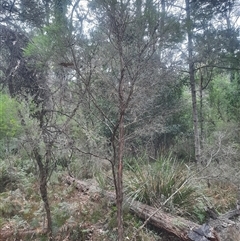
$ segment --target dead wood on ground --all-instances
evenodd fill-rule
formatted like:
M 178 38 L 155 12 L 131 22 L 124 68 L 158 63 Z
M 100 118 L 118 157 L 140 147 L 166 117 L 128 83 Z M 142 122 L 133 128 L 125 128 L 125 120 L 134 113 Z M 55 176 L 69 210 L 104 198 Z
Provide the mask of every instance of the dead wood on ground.
M 212 220 L 208 223 L 201 225 L 191 221 L 179 216 L 175 216 L 160 209 L 155 208 L 137 201 L 132 200 L 128 202 L 130 209 L 130 211 L 136 215 L 140 218 L 144 220 L 148 220 L 147 223 L 159 229 L 164 230 L 171 234 L 173 234 L 179 238 L 184 241 L 225 241 L 221 237 L 221 233 L 223 228 L 228 228 L 235 225 L 235 223 L 229 219 L 240 214 L 240 210 L 232 210 L 225 214 L 221 215 L 216 219 Z M 64 177 L 64 179 L 67 184 L 71 185 L 75 185 L 77 189 L 83 192 L 94 190 L 102 193 L 108 198 L 114 202 L 115 196 L 114 192 L 108 192 L 102 191 L 99 187 L 95 187 L 91 184 L 86 181 L 81 181 L 69 176 Z

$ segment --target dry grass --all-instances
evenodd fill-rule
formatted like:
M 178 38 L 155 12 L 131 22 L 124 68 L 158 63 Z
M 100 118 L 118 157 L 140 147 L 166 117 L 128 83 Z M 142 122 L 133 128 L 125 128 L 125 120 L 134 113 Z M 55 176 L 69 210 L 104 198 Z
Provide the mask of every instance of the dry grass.
M 235 207 L 237 196 L 237 189 L 236 185 L 235 185 L 230 182 L 228 182 L 220 180 L 214 180 L 216 181 L 212 181 L 210 187 L 205 189 L 206 196 L 210 199 L 212 204 L 219 212 L 223 213 L 230 209 L 236 208 Z
M 54 234 L 56 240 L 75 241 L 79 240 L 110 241 L 114 241 L 117 239 L 116 218 L 116 207 L 100 194 L 92 193 L 83 193 L 76 190 L 74 186 L 66 186 L 65 183 L 55 181 L 54 184 L 49 185 L 49 199 L 51 204 Z M 41 200 L 34 197 L 24 192 L 24 190 L 21 192 L 17 192 L 18 195 L 13 195 L 13 192 L 5 193 L 7 195 L 1 197 L 4 201 L 11 193 L 11 199 L 8 204 L 14 204 L 21 197 L 24 201 L 18 210 L 14 209 L 14 214 L 5 219 L 1 219 L 0 235 L 1 237 L 1 233 L 10 233 L 15 230 L 27 231 L 31 231 L 30 235 L 35 234 L 38 236 L 30 239 L 34 241 L 47 240 L 47 238 L 42 235 L 38 231 L 42 229 L 46 220 L 43 207 Z M 125 228 L 125 233 L 129 240 L 138 240 L 155 241 L 156 239 L 163 240 L 153 232 L 146 229 L 141 230 L 136 237 L 132 236 L 137 226 L 141 225 L 140 220 L 131 215 L 127 210 L 124 214 Z M 32 183 L 32 194 L 38 195 L 38 188 L 36 183 Z M 15 234 L 8 238 L 8 241 L 12 241 L 18 238 Z

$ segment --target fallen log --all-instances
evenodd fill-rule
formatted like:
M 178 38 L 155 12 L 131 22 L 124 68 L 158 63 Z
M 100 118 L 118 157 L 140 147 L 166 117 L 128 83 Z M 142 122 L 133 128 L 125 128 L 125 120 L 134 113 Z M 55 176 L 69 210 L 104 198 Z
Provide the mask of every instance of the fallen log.
M 156 228 L 167 231 L 169 233 L 174 235 L 184 241 L 226 241 L 220 238 L 221 237 L 216 230 L 216 224 L 219 228 L 219 221 L 221 224 L 221 220 L 235 216 L 240 214 L 240 210 L 233 210 L 226 214 L 219 216 L 218 221 L 214 220 L 214 222 L 207 224 L 200 225 L 184 218 L 179 216 L 175 216 L 160 209 L 155 208 L 137 201 L 131 200 L 127 200 L 131 212 L 135 214 L 140 218 L 147 221 L 148 224 L 150 224 Z M 74 179 L 73 177 L 68 176 L 63 179 L 70 185 L 75 185 L 77 189 L 83 192 L 93 190 L 101 192 L 108 198 L 112 201 L 116 200 L 114 192 L 106 192 L 102 191 L 99 187 L 94 187 L 87 182 L 82 181 Z
M 173 234 L 179 238 L 184 241 L 220 241 L 219 237 L 213 228 L 207 225 L 202 226 L 184 218 L 179 216 L 175 216 L 165 212 L 161 209 L 157 209 L 148 205 L 146 205 L 136 201 L 133 201 L 130 205 L 130 210 L 139 217 L 144 220 L 148 219 L 148 223 L 159 229 L 167 231 L 169 233 Z
M 163 211 L 137 201 L 132 200 L 127 202 L 131 212 L 138 216 L 140 218 L 144 220 L 148 220 L 148 224 L 150 224 L 157 228 L 164 230 L 172 234 L 185 241 L 194 241 L 188 237 L 188 235 L 191 231 L 199 229 L 200 225 L 185 219 L 181 217 L 177 217 Z M 79 180 L 69 176 L 63 177 L 63 181 L 69 185 L 75 185 L 76 189 L 84 193 L 93 190 L 100 192 L 103 192 L 99 187 L 92 187 L 92 185 L 85 181 Z M 114 202 L 115 200 L 115 196 L 114 192 L 104 192 L 105 196 Z M 220 241 L 216 238 L 211 241 Z M 212 239 L 217 235 L 211 235 Z

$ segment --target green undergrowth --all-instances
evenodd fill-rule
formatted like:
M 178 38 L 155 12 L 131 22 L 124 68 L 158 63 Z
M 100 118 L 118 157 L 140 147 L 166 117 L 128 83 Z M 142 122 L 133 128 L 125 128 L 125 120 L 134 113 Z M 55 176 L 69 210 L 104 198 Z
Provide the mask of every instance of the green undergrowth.
M 207 188 L 197 179 L 194 171 L 189 167 L 169 155 L 160 157 L 156 162 L 149 163 L 144 156 L 142 158 L 125 160 L 124 183 L 124 191 L 129 199 L 134 199 L 161 209 L 176 215 L 180 215 L 199 223 L 204 223 L 207 219 L 206 206 L 212 205 L 220 213 L 232 208 L 236 198 L 233 193 L 237 190 L 229 183 L 217 181 L 212 182 L 211 187 Z M 49 181 L 48 186 L 49 200 L 51 208 L 53 224 L 53 231 L 56 241 L 61 240 L 67 237 L 69 241 L 76 240 L 101 240 L 112 241 L 117 239 L 117 226 L 116 207 L 114 203 L 110 201 L 101 193 L 83 193 L 78 191 L 74 185 L 67 185 L 62 181 L 61 177 L 67 174 L 62 170 L 53 173 Z M 42 230 L 46 225 L 46 217 L 43 203 L 39 194 L 39 186 L 37 176 L 31 172 L 30 160 L 26 161 L 20 160 L 15 157 L 9 162 L 1 162 L 1 172 L 0 179 L 4 180 L 0 194 L 0 230 L 9 227 L 13 230 L 25 229 Z M 141 240 L 152 241 L 159 238 L 156 233 L 147 227 L 140 228 L 144 222 L 131 213 L 127 205 L 124 205 L 124 227 L 126 240 Z M 110 190 L 112 180 L 109 171 L 105 173 L 100 171 L 95 175 L 102 189 Z M 33 241 L 48 240 L 43 236 L 38 236 Z

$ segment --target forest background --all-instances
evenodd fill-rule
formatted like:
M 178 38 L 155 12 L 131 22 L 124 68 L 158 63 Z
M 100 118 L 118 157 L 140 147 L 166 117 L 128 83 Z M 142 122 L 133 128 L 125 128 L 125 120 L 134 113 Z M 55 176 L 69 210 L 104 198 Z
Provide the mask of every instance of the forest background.
M 74 216 L 79 208 L 61 199 L 61 193 L 64 188 L 59 176 L 68 175 L 80 179 L 94 178 L 104 190 L 114 190 L 116 194 L 116 208 L 110 208 L 108 227 L 108 239 L 113 240 L 122 240 L 133 231 L 123 225 L 131 219 L 132 228 L 140 222 L 124 216 L 124 196 L 158 207 L 163 204 L 168 211 L 180 214 L 203 224 L 207 217 L 206 207 L 213 207 L 219 213 L 229 210 L 236 204 L 238 189 L 240 185 L 240 125 L 240 1 L 205 1 L 103 0 L 96 1 L 70 0 L 17 0 L 12 1 L 1 1 L 0 12 L 1 59 L 0 68 L 1 91 L 0 96 L 0 179 L 1 183 L 0 226 L 4 229 L 7 225 L 14 229 L 44 227 L 49 241 L 55 239 L 67 221 L 86 223 L 86 215 L 93 221 L 94 214 Z M 74 235 L 83 235 L 84 231 L 80 229 L 70 235 L 74 241 Z M 20 204 L 15 200 L 25 200 Z M 70 195 L 69 190 L 63 195 Z M 141 235 L 147 235 L 145 230 Z

